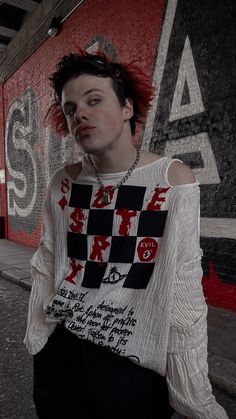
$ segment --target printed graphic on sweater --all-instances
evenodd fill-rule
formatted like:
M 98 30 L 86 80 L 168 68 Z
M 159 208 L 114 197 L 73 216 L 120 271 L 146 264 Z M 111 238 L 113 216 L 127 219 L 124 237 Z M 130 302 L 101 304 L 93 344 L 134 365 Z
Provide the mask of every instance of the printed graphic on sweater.
M 150 280 L 155 265 L 158 261 L 158 255 L 160 240 L 163 235 L 167 214 L 167 209 L 162 209 L 169 188 L 161 188 L 157 186 L 150 190 L 145 187 L 131 186 L 121 186 L 118 190 L 112 191 L 110 185 L 106 188 L 111 190 L 111 202 L 107 204 L 102 203 L 102 190 L 92 185 L 72 184 L 71 194 L 68 205 L 68 215 L 69 219 L 67 237 L 68 263 L 69 268 L 64 280 L 56 295 L 45 311 L 47 315 L 59 321 L 64 321 L 67 329 L 76 334 L 79 338 L 88 340 L 100 346 L 106 347 L 118 354 L 133 357 L 139 362 L 139 356 L 128 349 L 129 342 L 133 335 L 138 321 L 137 306 L 124 296 L 120 301 L 116 297 L 116 291 L 113 295 L 109 292 L 117 287 L 128 293 L 130 289 L 146 289 Z
M 151 195 L 147 198 L 146 188 L 137 186 L 122 186 L 116 191 L 110 190 L 111 203 L 107 204 L 102 202 L 102 190 L 98 189 L 94 195 L 92 185 L 73 184 L 69 203 L 70 217 L 69 230 L 67 236 L 68 255 L 71 271 L 65 279 L 70 282 L 75 283 L 79 280 L 83 288 L 100 288 L 102 283 L 113 284 L 123 280 L 123 287 L 142 289 L 147 287 L 154 268 L 155 262 L 158 257 L 158 250 L 160 239 L 163 235 L 167 214 L 167 210 L 161 210 L 161 205 L 165 200 L 165 196 L 169 188 L 161 188 L 157 187 L 153 190 Z M 108 186 L 107 191 L 112 187 Z
M 115 305 L 111 302 L 103 300 L 96 305 L 88 303 L 89 291 L 85 292 L 76 292 L 62 287 L 58 292 L 52 303 L 47 307 L 46 311 L 47 315 L 55 318 L 59 321 L 64 319 L 66 328 L 77 335 L 81 339 L 86 339 L 100 346 L 107 347 L 114 352 L 120 355 L 125 355 L 126 346 L 130 336 L 132 336 L 137 321 L 134 308 L 124 304 Z M 135 357 L 138 362 L 137 356 L 133 355 L 128 355 Z

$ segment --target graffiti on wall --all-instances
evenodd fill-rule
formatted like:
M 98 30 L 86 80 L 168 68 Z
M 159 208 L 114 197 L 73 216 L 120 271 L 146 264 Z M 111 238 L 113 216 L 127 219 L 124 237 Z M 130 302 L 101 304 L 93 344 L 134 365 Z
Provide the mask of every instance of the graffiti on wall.
M 233 86 L 233 79 L 226 71 L 231 54 L 225 56 L 225 62 L 222 58 L 221 51 L 217 51 L 216 47 L 220 48 L 230 42 L 230 25 L 234 25 L 233 21 L 227 20 L 227 29 L 222 27 L 222 16 L 229 18 L 228 11 L 233 4 L 230 0 L 219 6 L 213 8 L 211 2 L 185 2 L 181 0 L 169 0 L 167 4 L 166 13 L 162 28 L 153 75 L 158 90 L 144 130 L 143 141 L 144 148 L 151 149 L 160 154 L 179 158 L 192 168 L 200 184 L 201 192 L 201 245 L 204 250 L 203 266 L 205 278 L 212 277 L 212 265 L 215 270 L 215 278 L 221 278 L 224 282 L 236 283 L 236 188 L 234 164 L 236 156 L 234 141 L 236 126 L 233 110 L 235 106 L 236 96 L 232 96 Z M 234 306 L 236 306 L 234 293 Z
M 23 96 L 16 99 L 11 106 L 7 117 L 6 126 L 6 158 L 7 168 L 10 175 L 10 179 L 7 184 L 7 190 L 8 212 L 12 226 L 16 229 L 22 228 L 29 232 L 36 227 L 37 221 L 31 216 L 39 193 L 38 180 L 37 182 L 38 166 L 36 148 L 38 141 L 38 110 L 36 98 L 32 90 L 28 88 Z M 20 218 L 20 226 L 16 221 Z
M 6 160 L 9 179 L 7 182 L 7 196 L 9 223 L 14 231 L 22 230 L 28 233 L 32 233 L 38 225 L 42 207 L 43 199 L 46 187 L 53 173 L 60 165 L 65 156 L 71 161 L 71 148 L 69 145 L 70 139 L 63 142 L 59 142 L 48 129 L 45 130 L 44 147 L 43 153 L 40 153 L 39 144 L 39 128 L 38 99 L 32 89 L 30 88 L 25 91 L 23 95 L 14 100 L 9 110 L 6 123 Z

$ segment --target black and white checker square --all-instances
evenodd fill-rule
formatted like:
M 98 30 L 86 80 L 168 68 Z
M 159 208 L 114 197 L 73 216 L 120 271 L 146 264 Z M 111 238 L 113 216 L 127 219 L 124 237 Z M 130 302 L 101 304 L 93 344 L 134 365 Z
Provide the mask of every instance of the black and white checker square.
M 146 190 L 146 187 L 136 186 L 126 185 L 122 185 L 118 190 L 115 206 L 115 209 L 121 209 L 125 208 L 131 210 L 141 211 L 142 210 L 144 198 Z
M 67 254 L 69 258 L 71 258 L 84 261 L 88 259 L 88 246 L 87 242 L 88 240 L 88 236 L 84 234 L 79 234 L 71 232 L 67 232 Z
M 138 236 L 157 237 L 162 237 L 163 235 L 166 220 L 168 211 L 154 211 L 146 210 L 141 212 L 139 219 L 139 221 L 137 233 Z
M 85 209 L 89 209 L 90 207 L 91 200 L 93 189 L 93 185 L 81 184 L 72 183 L 71 193 L 69 203 L 69 207 Z
M 149 282 L 154 269 L 155 263 L 147 263 L 149 264 L 141 263 L 133 263 L 124 282 L 123 286 L 124 288 L 139 289 L 146 289 L 147 286 Z
M 95 235 L 112 236 L 114 210 L 102 209 L 90 209 L 88 217 L 87 232 L 87 234 L 91 235 Z
M 134 259 L 135 254 L 136 244 L 137 237 L 133 236 L 125 236 L 123 237 L 113 236 L 111 241 L 111 245 L 109 257 L 109 262 L 116 263 L 132 263 Z
M 105 263 L 96 263 L 91 261 L 87 261 L 85 267 L 85 269 L 82 283 L 81 285 L 86 288 L 100 288 L 102 281 L 106 271 L 107 264 Z

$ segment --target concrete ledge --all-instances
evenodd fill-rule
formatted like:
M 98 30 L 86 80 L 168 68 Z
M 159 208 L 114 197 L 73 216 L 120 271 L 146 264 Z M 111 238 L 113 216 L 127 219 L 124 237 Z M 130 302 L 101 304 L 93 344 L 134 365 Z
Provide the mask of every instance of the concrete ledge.
M 20 280 L 19 285 L 26 289 L 30 291 L 31 289 L 32 284 L 31 277 L 30 277 L 28 278 L 27 278 Z
M 22 280 L 26 280 L 26 279 L 30 280 L 30 278 L 29 273 L 23 270 L 15 268 L 9 267 L 9 264 L 8 267 L 2 270 L 3 269 L 0 269 L 0 273 L 2 277 L 11 281 L 12 282 L 19 284 Z

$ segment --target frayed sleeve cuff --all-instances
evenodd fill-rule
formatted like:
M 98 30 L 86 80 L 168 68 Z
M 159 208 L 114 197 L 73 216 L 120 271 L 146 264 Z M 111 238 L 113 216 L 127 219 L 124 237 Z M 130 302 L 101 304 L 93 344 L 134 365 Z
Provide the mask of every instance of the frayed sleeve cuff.
M 29 301 L 28 317 L 27 322 L 27 327 L 24 342 L 29 353 L 34 354 L 41 350 L 47 341 L 48 337 L 51 335 L 55 328 L 57 323 L 53 320 L 49 320 L 46 316 L 44 309 L 47 305 L 53 298 L 55 294 L 54 286 L 54 282 L 49 277 L 44 275 L 34 267 L 32 269 L 33 273 L 32 278 L 32 286 Z

